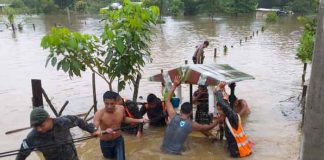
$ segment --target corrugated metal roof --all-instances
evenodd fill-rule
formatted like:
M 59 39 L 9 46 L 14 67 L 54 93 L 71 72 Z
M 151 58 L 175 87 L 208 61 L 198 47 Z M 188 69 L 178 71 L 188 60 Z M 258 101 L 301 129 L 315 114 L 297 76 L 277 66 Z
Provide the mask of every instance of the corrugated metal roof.
M 245 80 L 254 79 L 254 77 L 248 74 L 247 74 L 235 69 L 229 65 L 227 64 L 189 64 L 191 65 L 186 65 L 170 70 L 166 72 L 155 75 L 149 78 L 150 81 L 167 82 L 172 82 L 175 76 L 181 76 L 183 82 L 186 83 L 190 84 L 211 85 L 216 85 L 221 81 L 223 81 L 227 83 L 231 83 Z

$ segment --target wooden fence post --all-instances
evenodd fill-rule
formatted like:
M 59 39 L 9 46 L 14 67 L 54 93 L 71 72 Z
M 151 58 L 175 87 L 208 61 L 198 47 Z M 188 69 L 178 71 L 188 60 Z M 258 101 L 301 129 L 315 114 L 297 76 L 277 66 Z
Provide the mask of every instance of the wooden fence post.
M 41 107 L 45 106 L 43 104 L 42 89 L 41 80 L 36 79 L 32 79 L 31 81 L 32 87 L 32 106 L 35 107 Z

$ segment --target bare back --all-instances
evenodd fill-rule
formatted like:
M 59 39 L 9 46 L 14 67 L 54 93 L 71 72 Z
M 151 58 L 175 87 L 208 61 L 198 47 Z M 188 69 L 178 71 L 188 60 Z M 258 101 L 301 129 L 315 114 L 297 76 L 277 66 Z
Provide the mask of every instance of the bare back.
M 116 129 L 120 128 L 121 127 L 121 123 L 123 122 L 125 114 L 124 107 L 119 105 L 116 105 L 115 107 L 115 111 L 112 113 L 107 112 L 104 108 L 98 111 L 95 116 L 99 122 L 100 129 L 104 131 L 105 130 L 109 128 Z M 99 138 L 102 140 L 106 141 L 113 140 L 117 138 L 121 135 L 121 131 L 119 130 L 114 134 L 104 134 Z

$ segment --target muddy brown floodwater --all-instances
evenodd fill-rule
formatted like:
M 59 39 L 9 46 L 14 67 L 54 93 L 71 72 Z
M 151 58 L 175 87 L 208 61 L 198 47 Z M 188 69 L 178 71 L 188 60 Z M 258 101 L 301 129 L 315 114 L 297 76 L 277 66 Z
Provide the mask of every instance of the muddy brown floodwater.
M 247 15 L 238 17 L 218 16 L 212 20 L 205 17 L 183 17 L 179 18 L 165 17 L 166 24 L 158 25 L 155 29 L 156 35 L 151 46 L 153 62 L 145 66 L 139 94 L 144 97 L 149 93 L 160 95 L 160 84 L 146 80 L 149 76 L 159 73 L 161 68 L 165 70 L 183 65 L 186 59 L 192 64 L 191 58 L 196 46 L 206 40 L 210 40 L 210 45 L 205 51 L 205 63 L 226 63 L 239 70 L 254 76 L 255 80 L 244 81 L 237 84 L 236 95 L 247 100 L 252 113 L 246 118 L 244 125 L 246 132 L 251 140 L 255 143 L 253 154 L 245 159 L 265 160 L 269 159 L 298 159 L 300 140 L 299 141 L 300 109 L 298 105 L 298 97 L 301 91 L 301 84 L 302 64 L 294 58 L 302 28 L 294 16 L 282 17 L 277 24 L 266 25 L 263 19 L 254 15 Z M 21 132 L 5 136 L 5 131 L 29 126 L 29 113 L 31 109 L 31 79 L 41 79 L 43 87 L 56 107 L 60 108 L 66 100 L 70 102 L 63 114 L 73 114 L 86 112 L 92 104 L 91 73 L 86 71 L 81 78 L 69 78 L 67 74 L 50 66 L 45 69 L 45 61 L 48 52 L 40 48 L 41 39 L 55 23 L 63 26 L 67 25 L 67 17 L 57 15 L 53 16 L 25 16 L 24 30 L 15 34 L 5 28 L 4 24 L 0 23 L 0 54 L 0 110 L 0 152 L 18 149 L 23 138 L 27 135 L 28 131 Z M 127 159 L 137 160 L 156 160 L 183 159 L 192 160 L 196 159 L 213 160 L 231 159 L 225 148 L 225 141 L 213 143 L 199 133 L 194 133 L 189 136 L 186 145 L 188 149 L 182 156 L 175 156 L 162 154 L 159 148 L 162 142 L 164 128 L 151 128 L 146 126 L 142 140 L 125 134 L 126 155 Z M 99 22 L 100 18 L 93 16 L 72 16 L 72 30 L 96 34 L 101 32 L 102 26 Z M 84 160 L 95 159 L 103 159 L 99 147 L 98 140 L 93 139 L 77 145 L 80 158 Z M 97 93 L 100 108 L 102 106 L 102 94 L 109 88 L 101 79 L 97 78 Z M 183 85 L 183 100 L 188 101 L 188 86 Z M 86 134 L 77 129 L 73 129 L 74 137 L 80 137 Z M 120 93 L 124 96 L 131 97 L 131 90 L 128 86 L 125 91 Z M 259 29 L 259 34 L 245 42 L 244 37 L 248 37 Z M 228 53 L 224 56 L 222 46 L 228 46 Z M 218 52 L 216 61 L 213 57 L 214 47 Z M 28 159 L 38 159 L 36 154 L 32 154 Z M 265 33 L 260 31 L 263 24 L 266 28 Z M 32 26 L 33 22 L 36 26 L 35 32 Z M 241 38 L 243 42 L 240 47 L 239 43 Z M 7 159 L 14 159 L 14 157 L 8 157 Z M 19 16 L 18 21 L 23 18 Z

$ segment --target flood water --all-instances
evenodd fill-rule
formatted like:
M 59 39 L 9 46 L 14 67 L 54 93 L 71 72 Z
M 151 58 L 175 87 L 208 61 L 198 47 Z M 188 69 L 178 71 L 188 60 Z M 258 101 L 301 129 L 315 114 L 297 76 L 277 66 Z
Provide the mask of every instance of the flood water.
M 301 84 L 302 64 L 295 57 L 299 37 L 302 29 L 295 17 L 282 17 L 278 23 L 266 25 L 263 19 L 254 15 L 249 15 L 238 17 L 218 16 L 212 20 L 206 17 L 184 17 L 179 18 L 165 17 L 166 23 L 155 28 L 156 35 L 151 46 L 153 62 L 145 66 L 143 76 L 141 81 L 139 95 L 145 97 L 149 93 L 160 95 L 160 83 L 150 82 L 146 79 L 152 75 L 160 73 L 160 69 L 167 70 L 184 64 L 185 59 L 192 63 L 191 58 L 196 46 L 206 40 L 210 40 L 210 45 L 205 51 L 205 63 L 226 63 L 241 71 L 245 72 L 255 77 L 255 80 L 244 81 L 237 84 L 236 91 L 237 97 L 246 99 L 252 112 L 246 119 L 244 126 L 250 140 L 255 143 L 254 152 L 251 156 L 243 159 L 275 159 L 298 159 L 300 140 L 299 141 L 300 109 L 298 105 L 298 97 L 301 91 Z M 31 16 L 25 17 L 24 30 L 15 34 L 6 28 L 4 24 L 0 23 L 0 73 L 0 152 L 18 149 L 22 140 L 27 134 L 29 130 L 5 136 L 6 131 L 29 126 L 29 113 L 31 109 L 31 79 L 41 79 L 43 87 L 51 99 L 55 107 L 59 110 L 66 100 L 70 102 L 63 114 L 73 114 L 86 112 L 92 104 L 91 72 L 85 72 L 81 78 L 69 78 L 67 74 L 50 66 L 45 69 L 45 62 L 48 52 L 41 49 L 40 44 L 41 39 L 55 23 L 65 26 L 68 22 L 66 16 Z M 192 160 L 196 159 L 217 160 L 230 159 L 224 142 L 212 143 L 198 132 L 190 135 L 186 144 L 187 150 L 182 156 L 164 155 L 159 149 L 162 142 L 164 128 L 151 128 L 146 126 L 144 138 L 140 139 L 125 134 L 126 158 L 134 160 L 141 159 L 151 160 L 160 159 L 166 160 L 173 159 L 187 159 Z M 101 32 L 102 26 L 99 22 L 100 18 L 93 16 L 73 16 L 71 28 L 76 31 L 97 34 Z M 77 145 L 80 158 L 84 160 L 93 159 L 103 159 L 100 152 L 98 140 L 93 139 Z M 102 94 L 109 88 L 103 81 L 97 77 L 97 94 L 100 108 L 102 106 Z M 188 102 L 188 86 L 183 85 L 183 99 Z M 77 137 L 88 135 L 75 128 L 72 133 Z M 258 29 L 259 34 L 245 42 L 244 37 L 249 36 Z M 120 94 L 128 97 L 132 96 L 131 89 L 128 88 Z M 228 53 L 224 56 L 222 46 L 228 46 Z M 218 48 L 216 61 L 213 57 L 214 48 Z M 28 159 L 38 159 L 36 154 L 32 154 Z M 265 33 L 260 31 L 262 25 L 266 26 Z M 243 41 L 242 46 L 238 45 L 241 38 Z M 35 32 L 32 27 L 33 22 L 36 26 Z M 6 159 L 14 159 L 13 156 Z

